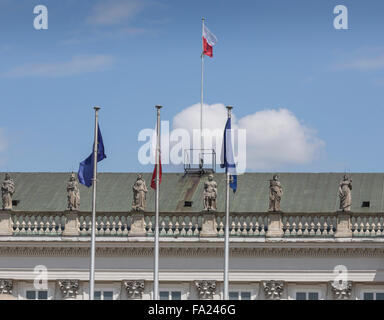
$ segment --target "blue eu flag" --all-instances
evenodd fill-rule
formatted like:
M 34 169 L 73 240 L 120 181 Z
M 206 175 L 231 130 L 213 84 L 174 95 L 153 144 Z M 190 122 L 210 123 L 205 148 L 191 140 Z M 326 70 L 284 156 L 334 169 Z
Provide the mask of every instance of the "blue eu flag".
M 80 183 L 88 187 L 92 185 L 93 174 L 94 158 L 93 151 L 90 156 L 80 163 L 78 174 L 78 178 Z M 97 162 L 99 162 L 103 160 L 106 156 L 104 150 L 104 146 L 102 137 L 99 125 L 98 127 L 98 139 L 97 158 Z
M 221 158 L 221 168 L 225 168 L 227 173 L 231 174 L 230 186 L 233 190 L 233 192 L 236 192 L 237 186 L 237 182 L 236 165 L 235 165 L 233 153 L 231 139 L 231 118 L 228 118 L 224 131 L 223 143 L 222 147 Z

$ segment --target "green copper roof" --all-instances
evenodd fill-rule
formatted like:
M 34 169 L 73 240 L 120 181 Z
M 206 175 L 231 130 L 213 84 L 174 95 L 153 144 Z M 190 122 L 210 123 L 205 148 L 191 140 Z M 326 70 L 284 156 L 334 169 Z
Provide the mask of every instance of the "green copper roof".
M 284 191 L 281 207 L 284 212 L 333 212 L 338 210 L 339 199 L 337 193 L 339 183 L 344 173 L 280 173 L 279 177 Z M 12 199 L 21 201 L 14 207 L 14 211 L 64 211 L 67 206 L 67 198 L 66 185 L 71 173 L 10 173 L 11 177 L 15 182 L 16 191 Z M 160 212 L 197 212 L 203 210 L 203 185 L 208 176 L 185 176 L 181 173 L 164 173 L 162 180 L 160 192 Z M 132 198 L 132 187 L 137 177 L 137 173 L 99 173 L 97 188 L 97 211 L 112 212 L 126 212 L 131 210 Z M 235 195 L 231 190 L 231 212 L 264 212 L 268 209 L 269 195 L 269 181 L 274 173 L 246 173 L 238 177 L 238 189 Z M 353 181 L 352 200 L 352 211 L 363 212 L 384 212 L 384 173 L 355 173 L 350 175 Z M 225 176 L 222 172 L 214 175 L 214 179 L 218 185 L 218 211 L 225 212 Z M 91 203 L 92 189 L 80 185 L 80 211 L 91 211 Z M 150 188 L 151 173 L 143 173 L 148 189 L 147 198 L 147 211 L 154 211 L 155 191 Z M 362 208 L 362 201 L 370 201 L 370 208 Z M 184 207 L 185 201 L 192 201 L 192 207 Z M 0 182 L 4 179 L 5 173 L 0 173 Z

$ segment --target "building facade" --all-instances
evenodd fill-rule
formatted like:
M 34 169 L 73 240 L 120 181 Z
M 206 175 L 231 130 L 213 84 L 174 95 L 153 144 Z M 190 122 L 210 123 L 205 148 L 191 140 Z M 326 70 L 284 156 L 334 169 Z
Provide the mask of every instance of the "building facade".
M 366 300 L 384 299 L 384 174 L 351 174 L 346 181 L 341 173 L 282 173 L 277 176 L 279 209 L 274 211 L 276 184 L 271 173 L 247 173 L 238 177 L 238 191 L 231 195 L 230 232 L 230 264 L 229 283 L 230 299 L 254 300 L 268 299 L 329 300 L 335 299 Z M 14 193 L 3 192 L 3 203 L 11 201 L 12 205 L 0 211 L 0 299 L 89 299 L 90 238 L 91 228 L 91 190 L 70 180 L 71 173 L 10 173 L 10 179 L 14 185 Z M 160 192 L 160 299 L 191 299 L 218 300 L 223 298 L 225 174 L 215 174 L 213 178 L 217 188 L 211 191 L 207 175 L 199 176 L 168 173 L 163 175 Z M 150 182 L 151 174 L 143 174 L 140 179 L 135 173 L 100 173 L 98 179 L 97 208 L 95 298 L 104 300 L 117 299 L 152 299 L 154 254 L 154 191 L 144 185 Z M 217 210 L 206 210 L 205 199 L 214 193 Z M 343 180 L 349 186 L 347 197 L 343 193 Z

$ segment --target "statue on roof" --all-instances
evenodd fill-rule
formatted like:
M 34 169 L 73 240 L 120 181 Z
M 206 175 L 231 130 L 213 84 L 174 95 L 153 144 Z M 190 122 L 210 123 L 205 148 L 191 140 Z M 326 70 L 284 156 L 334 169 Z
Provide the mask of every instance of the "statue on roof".
M 72 172 L 72 173 L 69 180 L 67 184 L 67 193 L 68 205 L 67 209 L 70 210 L 78 210 L 80 205 L 80 194 L 78 184 L 75 173 Z
M 270 184 L 269 189 L 270 189 L 269 196 L 269 210 L 267 211 L 274 212 L 281 212 L 280 203 L 283 193 L 283 191 L 278 175 L 274 175 L 272 180 L 270 180 Z
M 2 195 L 2 209 L 5 210 L 12 210 L 12 197 L 15 191 L 15 185 L 13 179 L 11 179 L 9 174 L 7 173 L 6 172 L 5 178 L 3 182 L 1 187 Z
M 132 209 L 138 211 L 144 211 L 146 206 L 146 194 L 148 190 L 146 186 L 145 180 L 143 179 L 141 174 L 138 174 L 137 179 L 133 186 L 133 198 Z
M 342 211 L 350 211 L 351 209 L 351 201 L 352 179 L 351 179 L 346 175 L 344 175 L 343 180 L 340 182 L 339 187 L 338 193 L 340 200 L 340 205 L 339 209 Z
M 204 201 L 204 210 L 207 211 L 216 211 L 217 209 L 216 203 L 217 195 L 217 184 L 213 179 L 213 175 L 209 173 L 208 179 L 209 180 L 204 183 L 204 189 L 203 193 Z

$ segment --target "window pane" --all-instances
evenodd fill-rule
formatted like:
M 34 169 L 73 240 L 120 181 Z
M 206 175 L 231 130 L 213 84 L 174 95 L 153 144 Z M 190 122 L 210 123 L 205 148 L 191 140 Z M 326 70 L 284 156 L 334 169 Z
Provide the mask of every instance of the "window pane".
M 318 293 L 319 292 L 309 292 L 308 295 L 308 300 L 319 300 Z
M 29 299 L 35 300 L 36 298 L 36 292 L 34 291 L 27 291 L 26 294 L 26 298 Z
M 251 293 L 249 292 L 241 292 L 241 300 L 251 300 Z
M 101 291 L 95 291 L 94 294 L 94 300 L 101 300 Z
M 366 293 L 368 292 L 364 293 L 364 298 L 362 299 L 367 300 L 374 300 L 373 297 L 373 293 Z
M 296 300 L 306 300 L 306 293 L 304 292 L 297 292 L 296 295 Z
M 238 300 L 239 298 L 238 292 L 229 292 L 229 300 Z
M 172 291 L 171 294 L 172 300 L 181 300 L 181 292 L 179 291 L 175 292 L 177 291 Z
M 374 296 L 373 293 L 369 292 L 370 293 L 365 292 L 367 293 L 364 293 L 364 300 L 374 300 Z
M 104 299 L 102 300 L 113 300 L 113 292 L 111 291 L 104 291 L 103 293 L 103 297 Z
M 38 299 L 41 300 L 47 300 L 48 298 L 48 292 L 46 291 L 38 291 Z
M 159 296 L 161 301 L 162 300 L 169 300 L 169 292 L 167 291 L 160 291 Z
M 384 300 L 384 293 L 376 293 L 376 300 Z

